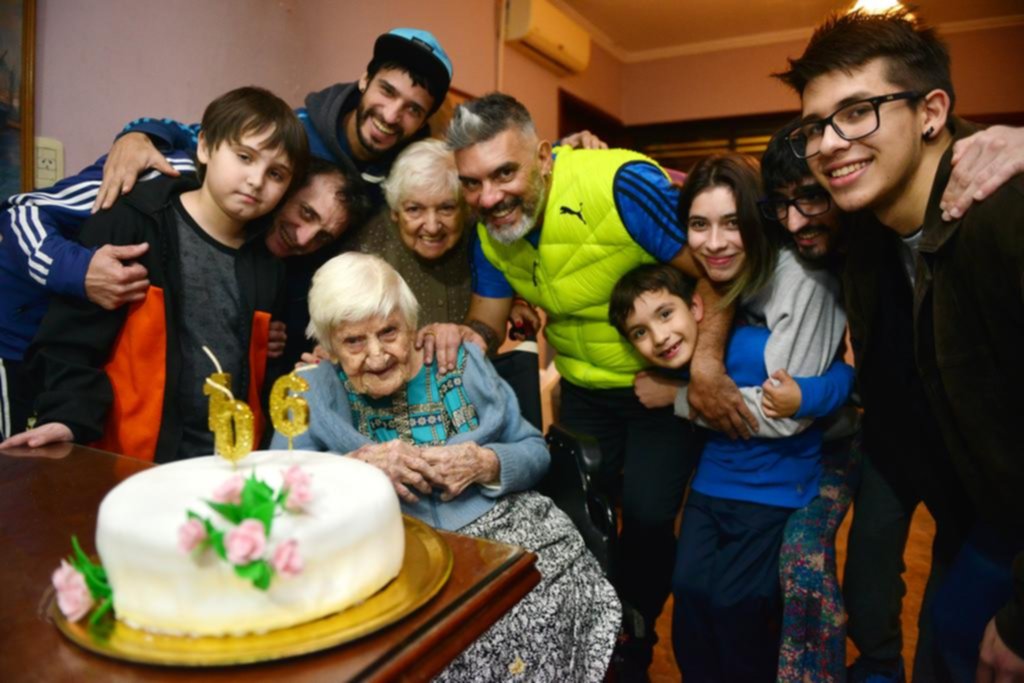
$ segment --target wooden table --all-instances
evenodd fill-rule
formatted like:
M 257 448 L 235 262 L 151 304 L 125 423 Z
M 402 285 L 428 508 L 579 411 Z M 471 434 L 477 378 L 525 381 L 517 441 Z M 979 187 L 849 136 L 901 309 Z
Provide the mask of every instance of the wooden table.
M 102 497 L 118 482 L 150 464 L 79 446 L 66 444 L 38 449 L 17 449 L 0 452 L 0 681 L 144 681 L 228 679 L 244 676 L 246 681 L 425 680 L 436 674 L 539 582 L 534 555 L 512 546 L 441 532 L 455 558 L 449 583 L 427 605 L 401 621 L 363 639 L 322 652 L 286 660 L 239 667 L 198 669 L 159 667 L 120 662 L 89 653 L 66 640 L 42 612 L 52 572 L 69 553 L 71 535 L 77 535 L 92 550 L 97 510 Z

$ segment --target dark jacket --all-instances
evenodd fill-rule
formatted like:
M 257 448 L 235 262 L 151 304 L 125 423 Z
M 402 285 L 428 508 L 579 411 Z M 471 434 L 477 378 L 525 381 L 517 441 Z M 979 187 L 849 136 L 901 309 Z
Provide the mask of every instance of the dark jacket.
M 84 299 L 69 296 L 54 299 L 28 352 L 28 368 L 40 391 L 36 403 L 39 423 L 61 422 L 70 427 L 76 440 L 136 458 L 164 462 L 177 459 L 181 433 L 177 383 L 181 361 L 178 331 L 184 323 L 175 297 L 181 286 L 174 197 L 198 187 L 194 177 L 156 179 L 139 185 L 108 211 L 97 214 L 82 228 L 81 241 L 85 246 L 149 243 L 149 249 L 139 262 L 147 268 L 150 285 L 145 301 L 108 311 Z M 256 417 L 258 440 L 264 420 L 260 397 L 266 374 L 267 336 L 271 312 L 280 307 L 284 276 L 283 265 L 266 250 L 263 234 L 249 235 L 234 261 L 245 317 L 253 324 L 240 332 L 249 362 L 243 377 L 232 378 L 236 398 L 248 401 Z
M 982 521 L 1024 544 L 1024 451 L 1020 423 L 1024 410 L 1024 191 L 1024 175 L 1018 175 L 988 199 L 974 206 L 958 222 L 942 222 L 939 202 L 950 177 L 952 148 L 942 158 L 929 201 L 917 266 L 914 306 L 916 356 L 926 391 L 954 461 Z M 996 616 L 1001 637 L 1020 654 L 1024 654 L 1024 563 L 1019 556 L 1016 563 L 1017 594 L 1015 600 Z M 962 122 L 955 134 L 959 139 L 975 131 Z
M 1024 438 L 1020 428 L 1024 405 L 1024 176 L 1017 176 L 986 200 L 973 206 L 960 221 L 942 222 L 939 200 L 951 174 L 952 147 L 944 154 L 934 181 L 923 228 L 913 294 L 913 352 L 921 385 L 955 470 L 980 521 L 999 530 L 1008 539 L 1024 539 Z M 872 282 L 871 274 L 886 253 L 885 244 L 899 239 L 889 231 L 853 235 L 846 279 L 851 332 L 862 343 L 861 354 L 869 350 L 866 346 L 887 344 L 890 340 L 873 338 L 872 323 L 876 318 L 870 308 Z M 1019 653 L 1024 653 L 1024 560 L 1019 556 L 1015 564 L 1016 598 L 997 615 L 997 626 L 1004 641 Z M 968 125 L 956 120 L 955 139 L 975 131 Z

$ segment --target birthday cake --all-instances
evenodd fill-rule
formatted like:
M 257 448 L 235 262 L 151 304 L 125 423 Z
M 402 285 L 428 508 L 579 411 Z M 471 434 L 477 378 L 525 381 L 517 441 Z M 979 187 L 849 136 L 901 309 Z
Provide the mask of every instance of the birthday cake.
M 95 542 L 111 593 L 116 618 L 133 627 L 161 633 L 196 635 L 237 635 L 283 628 L 322 617 L 361 602 L 381 589 L 399 573 L 404 555 L 404 530 L 396 495 L 387 477 L 379 469 L 354 459 L 331 454 L 299 451 L 255 451 L 234 465 L 221 457 L 203 457 L 163 465 L 135 474 L 111 490 L 100 505 Z

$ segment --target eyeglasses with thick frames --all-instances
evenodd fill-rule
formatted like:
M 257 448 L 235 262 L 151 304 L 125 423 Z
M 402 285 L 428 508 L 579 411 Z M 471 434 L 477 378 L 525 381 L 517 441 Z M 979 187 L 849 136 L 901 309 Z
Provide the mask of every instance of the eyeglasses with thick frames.
M 760 200 L 758 204 L 762 214 L 766 219 L 783 223 L 787 220 L 790 205 L 795 207 L 800 214 L 809 218 L 826 213 L 831 207 L 831 199 L 829 194 L 823 190 L 807 192 L 791 198 L 785 198 L 777 196 L 769 197 Z
M 819 153 L 826 128 L 830 126 L 842 138 L 848 141 L 859 140 L 877 131 L 880 125 L 879 107 L 885 103 L 902 100 L 916 100 L 922 96 L 918 93 L 910 90 L 896 93 L 868 98 L 850 103 L 838 109 L 826 118 L 807 122 L 795 128 L 788 136 L 788 142 L 794 154 L 801 159 L 807 159 Z

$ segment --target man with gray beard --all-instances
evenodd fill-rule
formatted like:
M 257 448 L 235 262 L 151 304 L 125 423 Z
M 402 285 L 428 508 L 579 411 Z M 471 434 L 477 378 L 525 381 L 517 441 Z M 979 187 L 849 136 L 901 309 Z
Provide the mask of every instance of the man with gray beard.
M 662 169 L 644 155 L 624 150 L 574 150 L 539 139 L 528 111 L 511 96 L 494 93 L 459 107 L 448 131 L 448 144 L 454 151 L 465 198 L 480 219 L 474 257 L 473 294 L 466 324 L 486 339 L 492 349 L 503 338 L 510 305 L 515 294 L 547 312 L 546 338 L 558 353 L 554 361 L 562 377 L 560 422 L 569 429 L 595 436 L 611 467 L 604 474 L 610 481 L 623 472 L 622 526 L 617 589 L 628 609 L 625 627 L 628 643 L 619 653 L 625 661 L 624 681 L 644 678 L 655 638 L 654 623 L 669 592 L 675 540 L 673 523 L 702 443 L 686 422 L 675 418 L 671 408 L 646 409 L 633 392 L 634 376 L 646 367 L 641 358 L 608 322 L 607 306 L 613 286 L 622 275 L 640 264 L 661 261 L 683 266 L 686 237 L 676 218 L 677 192 Z M 446 364 L 451 352 L 437 330 L 437 362 Z

